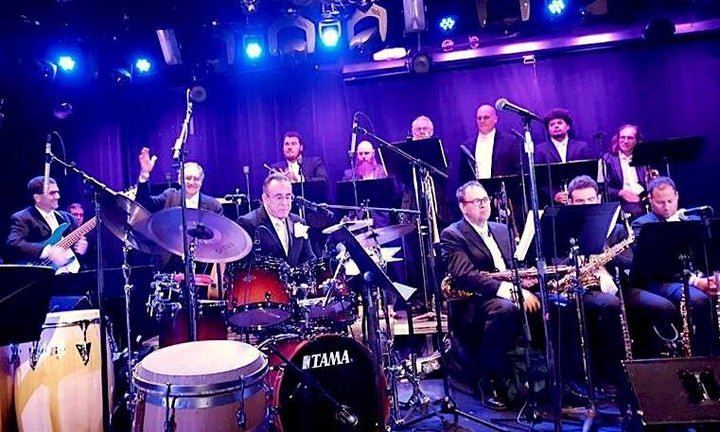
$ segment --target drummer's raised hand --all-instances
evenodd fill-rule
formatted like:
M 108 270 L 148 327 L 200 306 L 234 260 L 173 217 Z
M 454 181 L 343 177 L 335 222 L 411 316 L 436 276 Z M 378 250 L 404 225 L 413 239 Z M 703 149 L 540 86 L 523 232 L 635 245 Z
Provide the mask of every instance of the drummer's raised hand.
M 151 170 L 152 171 L 157 160 L 157 155 L 150 156 L 150 151 L 148 147 L 143 147 L 138 157 L 140 165 L 140 181 L 147 181 L 150 175 Z

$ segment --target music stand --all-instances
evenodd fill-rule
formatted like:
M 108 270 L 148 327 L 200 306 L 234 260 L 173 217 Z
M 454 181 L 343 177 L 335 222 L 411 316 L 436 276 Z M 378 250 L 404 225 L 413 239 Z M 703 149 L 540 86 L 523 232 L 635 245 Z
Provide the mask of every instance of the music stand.
M 558 192 L 564 184 L 568 183 L 573 179 L 581 175 L 587 175 L 593 179 L 597 177 L 598 171 L 598 160 L 594 159 L 588 160 L 571 161 L 564 163 L 556 163 L 535 165 L 536 174 L 538 185 L 538 193 L 542 192 L 542 196 L 537 197 L 542 201 L 540 206 L 547 205 L 556 205 L 553 198 L 556 192 Z
M 439 138 L 433 137 L 433 138 L 411 141 L 403 141 L 391 144 L 392 146 L 432 166 L 442 173 L 447 177 L 448 171 L 448 167 L 447 160 L 442 142 Z M 408 163 L 408 160 L 396 152 L 391 150 L 382 154 L 389 174 L 397 175 L 401 181 L 407 184 L 412 184 L 412 164 Z M 388 147 L 380 143 L 381 148 Z
M 514 221 L 511 227 L 515 233 L 516 237 L 520 235 L 517 228 L 519 224 L 524 224 L 527 207 L 524 199 L 523 186 L 523 177 L 519 174 L 497 176 L 479 180 L 487 192 L 490 197 L 499 199 L 504 185 L 507 198 L 511 206 L 511 211 L 514 215 Z M 498 206 L 493 204 L 491 217 L 498 216 Z M 528 176 L 526 173 L 524 181 L 528 182 Z
M 397 181 L 395 177 L 386 177 L 388 178 L 359 180 L 355 181 L 340 181 L 336 183 L 336 199 L 338 204 L 348 206 L 355 206 L 354 183 L 357 185 L 357 193 L 358 203 L 365 206 L 372 207 L 393 208 L 398 206 L 399 202 L 400 196 L 397 186 Z
M 47 313 L 51 294 L 52 278 L 55 272 L 54 268 L 48 267 L 21 265 L 0 265 L 0 278 L 4 281 L 0 285 L 0 346 L 7 345 L 11 343 L 22 343 L 39 339 Z
M 684 137 L 672 138 L 661 140 L 639 142 L 633 149 L 633 155 L 630 166 L 652 166 L 665 165 L 667 176 L 670 176 L 670 163 L 687 162 L 694 162 L 698 157 L 705 142 L 705 136 L 692 136 Z
M 320 180 L 314 180 L 312 181 L 305 181 L 292 183 L 292 191 L 294 196 L 301 196 L 310 201 L 318 203 L 325 203 L 328 199 L 328 185 L 326 181 Z M 292 212 L 299 214 L 304 215 L 309 226 L 315 228 L 320 228 L 328 226 L 331 222 L 331 218 L 311 210 L 306 213 L 300 211 L 297 204 L 293 203 Z
M 541 220 L 544 252 L 545 256 L 556 258 L 568 258 L 571 247 L 570 239 L 574 239 L 579 248 L 578 254 L 588 256 L 602 252 L 608 236 L 616 224 L 620 211 L 620 203 L 608 203 L 551 207 L 544 210 Z

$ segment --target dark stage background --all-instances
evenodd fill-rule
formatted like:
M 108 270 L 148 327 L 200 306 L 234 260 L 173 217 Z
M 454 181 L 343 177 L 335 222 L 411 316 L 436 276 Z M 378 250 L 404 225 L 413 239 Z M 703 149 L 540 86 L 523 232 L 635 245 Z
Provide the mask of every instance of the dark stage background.
M 200 161 L 206 168 L 205 192 L 218 196 L 246 187 L 241 167 L 250 166 L 252 196 L 258 199 L 265 171 L 261 165 L 281 159 L 281 133 L 297 129 L 305 138 L 305 154 L 324 158 L 332 182 L 339 180 L 346 166 L 353 112 L 366 112 L 373 124 L 363 124 L 388 141 L 404 140 L 412 119 L 424 113 L 433 119 L 436 135 L 443 139 L 452 169 L 457 169 L 460 143 L 476 134 L 475 113 L 477 106 L 503 97 L 541 113 L 556 106 L 568 107 L 574 115 L 576 137 L 590 141 L 597 132 L 605 133 L 604 146 L 621 123 L 638 123 L 647 140 L 689 135 L 704 135 L 708 139 L 699 160 L 695 164 L 672 166 L 672 174 L 679 185 L 682 207 L 709 204 L 720 210 L 720 196 L 716 189 L 720 161 L 718 121 L 720 97 L 720 43 L 706 39 L 690 39 L 663 46 L 635 44 L 605 50 L 538 57 L 535 65 L 523 65 L 521 59 L 423 75 L 408 75 L 345 83 L 339 70 L 292 70 L 249 74 L 229 79 L 202 82 L 208 93 L 207 102 L 196 104 L 193 125 L 187 144 L 188 159 Z M 161 85 L 89 91 L 81 84 L 60 89 L 48 85 L 5 85 L 6 120 L 0 131 L 0 156 L 6 164 L 5 202 L 0 215 L 3 239 L 9 215 L 29 202 L 24 189 L 29 177 L 42 174 L 45 135 L 55 129 L 63 138 L 67 158 L 114 189 L 123 189 L 135 182 L 138 171 L 136 154 L 145 145 L 160 157 L 151 181 L 158 184 L 170 176 L 171 149 L 184 117 L 184 89 L 163 89 Z M 60 181 L 62 208 L 73 201 L 91 203 L 78 177 L 53 164 L 52 175 Z M 75 110 L 71 117 L 59 121 L 51 114 L 54 103 L 67 98 Z M 500 113 L 499 130 L 520 129 L 520 120 L 512 114 Z M 52 150 L 59 156 L 64 156 L 56 138 Z M 535 130 L 535 142 L 544 140 L 543 130 Z

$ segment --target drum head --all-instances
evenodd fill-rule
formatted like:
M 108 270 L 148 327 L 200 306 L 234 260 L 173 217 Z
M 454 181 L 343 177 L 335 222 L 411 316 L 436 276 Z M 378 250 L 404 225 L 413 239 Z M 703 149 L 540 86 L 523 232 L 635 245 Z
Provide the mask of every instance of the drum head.
M 136 368 L 135 375 L 138 386 L 149 390 L 167 391 L 167 382 L 177 389 L 184 387 L 207 387 L 210 393 L 222 388 L 235 386 L 238 380 L 244 380 L 242 386 L 249 387 L 259 382 L 267 371 L 267 358 L 256 348 L 244 342 L 219 340 L 187 342 L 163 348 L 148 355 Z M 196 394 L 206 393 L 200 390 Z
M 74 325 L 82 321 L 99 322 L 99 310 L 95 309 L 88 309 L 86 310 L 80 310 L 48 313 L 43 327 L 61 327 L 69 325 Z
M 338 431 L 377 431 L 379 425 L 384 425 L 383 414 L 379 412 L 378 403 L 379 396 L 374 389 L 375 377 L 369 351 L 353 339 L 334 335 L 327 335 L 299 345 L 291 359 L 292 363 L 306 374 L 305 378 L 291 367 L 285 366 L 276 383 L 277 410 L 282 432 L 327 430 Z M 357 426 L 353 427 L 337 419 L 336 405 L 331 402 L 331 398 L 343 405 L 358 419 Z M 384 387 L 381 394 L 385 394 Z

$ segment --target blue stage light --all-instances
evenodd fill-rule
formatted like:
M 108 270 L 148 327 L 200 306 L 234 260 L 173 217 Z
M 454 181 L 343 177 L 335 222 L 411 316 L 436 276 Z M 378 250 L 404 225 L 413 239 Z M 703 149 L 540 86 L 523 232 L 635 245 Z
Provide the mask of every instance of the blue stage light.
M 447 17 L 443 17 L 440 21 L 439 26 L 443 31 L 448 32 L 449 32 L 455 29 L 456 24 L 456 20 L 454 17 L 450 16 L 445 16 Z
M 152 65 L 150 61 L 146 58 L 138 58 L 135 63 L 135 70 L 140 73 L 146 73 L 150 71 Z
M 76 62 L 74 58 L 70 56 L 65 55 L 63 56 L 58 57 L 58 65 L 63 71 L 67 71 L 68 72 L 73 71 L 76 65 Z
M 341 31 L 341 26 L 340 22 L 334 19 L 327 19 L 320 22 L 318 26 L 321 41 L 325 47 L 332 48 L 336 47 L 340 39 Z
M 567 7 L 565 0 L 551 0 L 547 2 L 547 8 L 550 14 L 557 16 L 562 15 L 566 11 Z

